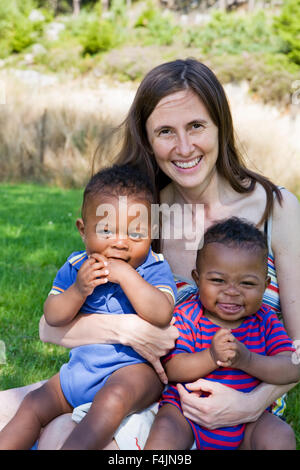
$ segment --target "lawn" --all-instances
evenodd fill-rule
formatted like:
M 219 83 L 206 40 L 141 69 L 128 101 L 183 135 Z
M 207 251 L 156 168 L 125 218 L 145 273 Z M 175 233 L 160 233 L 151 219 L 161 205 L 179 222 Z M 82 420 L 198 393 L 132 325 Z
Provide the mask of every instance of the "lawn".
M 66 190 L 57 188 L 26 184 L 18 185 L 0 184 L 0 253 L 0 340 L 5 342 L 7 362 L 0 366 L 0 390 L 20 386 L 48 378 L 58 371 L 62 363 L 68 359 L 68 353 L 64 348 L 49 344 L 44 344 L 39 340 L 38 329 L 39 320 L 42 313 L 44 301 L 50 289 L 57 270 L 65 261 L 67 256 L 73 251 L 80 250 L 83 246 L 75 225 L 76 218 L 80 216 L 82 190 Z M 300 447 L 300 384 L 289 393 L 286 417 L 288 422 L 292 424 L 296 433 L 298 450 Z

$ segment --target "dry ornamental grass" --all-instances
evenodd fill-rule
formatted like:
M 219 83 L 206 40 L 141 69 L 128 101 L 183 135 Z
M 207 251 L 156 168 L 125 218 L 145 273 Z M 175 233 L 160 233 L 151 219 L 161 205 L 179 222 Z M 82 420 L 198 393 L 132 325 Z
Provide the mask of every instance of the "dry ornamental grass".
M 80 80 L 63 83 L 55 82 L 46 86 L 33 81 L 29 86 L 10 73 L 5 77 L 6 85 L 6 104 L 1 105 L 0 124 L 0 180 L 5 181 L 32 181 L 45 182 L 64 187 L 82 187 L 90 174 L 92 160 L 98 146 L 97 166 L 104 166 L 112 162 L 120 142 L 120 135 L 110 133 L 122 121 L 132 101 L 135 90 L 133 85 L 114 83 L 109 85 L 102 80 Z M 300 190 L 300 114 L 296 106 L 289 109 L 284 116 L 275 107 L 267 106 L 250 99 L 246 83 L 238 85 L 226 85 L 225 87 L 231 106 L 237 135 L 244 155 L 250 167 L 264 174 L 277 184 L 285 186 L 291 191 L 299 194 Z

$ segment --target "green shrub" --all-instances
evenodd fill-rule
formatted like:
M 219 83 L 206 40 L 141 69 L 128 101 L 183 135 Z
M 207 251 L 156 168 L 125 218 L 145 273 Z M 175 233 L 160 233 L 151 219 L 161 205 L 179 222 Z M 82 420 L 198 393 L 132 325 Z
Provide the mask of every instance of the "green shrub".
M 282 40 L 282 48 L 281 52 L 286 53 L 292 62 L 300 65 L 300 0 L 286 0 L 283 5 L 281 13 L 278 17 L 274 19 L 274 30 L 279 36 Z
M 138 31 L 138 39 L 142 39 L 143 43 L 146 45 L 154 44 L 165 45 L 170 45 L 173 43 L 174 39 L 180 30 L 180 28 L 174 24 L 171 17 L 167 15 L 163 16 L 161 10 L 156 7 L 150 2 L 146 7 L 137 20 L 134 26 Z
M 206 25 L 189 28 L 186 32 L 185 39 L 185 43 L 188 47 L 192 46 L 197 47 L 204 53 L 208 53 L 221 54 L 225 53 L 232 54 L 240 54 L 243 52 L 270 52 L 277 51 L 279 47 L 279 38 L 273 33 L 272 24 L 263 11 L 259 11 L 253 14 L 248 14 L 245 16 L 235 13 L 228 13 L 217 11 L 212 14 L 212 18 Z
M 92 55 L 101 52 L 106 51 L 112 48 L 117 45 L 118 39 L 118 34 L 112 21 L 106 20 L 101 19 L 88 22 L 87 27 L 82 33 L 79 39 L 80 42 L 83 47 L 83 54 L 90 54 Z
M 34 22 L 29 20 L 29 14 L 36 6 L 36 2 L 33 0 L 14 0 L 10 2 L 0 2 L 0 57 L 5 57 L 10 54 L 16 52 L 16 53 L 20 52 L 38 40 L 43 33 L 44 21 L 38 21 Z

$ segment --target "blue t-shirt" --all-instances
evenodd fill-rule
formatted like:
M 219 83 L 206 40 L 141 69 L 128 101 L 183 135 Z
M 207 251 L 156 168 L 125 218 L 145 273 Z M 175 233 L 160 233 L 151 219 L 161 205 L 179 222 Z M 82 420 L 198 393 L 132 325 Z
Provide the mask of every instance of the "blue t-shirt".
M 146 362 L 144 358 L 134 351 L 131 347 L 118 344 L 94 344 L 76 347 L 71 350 L 69 362 L 60 368 L 60 381 L 63 392 L 70 405 L 75 407 L 81 404 L 93 401 L 95 395 L 114 371 L 122 367 L 142 362 Z M 95 288 L 92 294 L 87 297 L 85 302 L 81 308 L 79 313 L 116 314 L 131 314 L 136 313 L 119 284 L 109 282 Z M 148 283 L 169 294 L 174 298 L 174 304 L 176 301 L 176 285 L 169 265 L 162 254 L 156 254 L 150 249 L 146 259 L 136 270 Z M 50 294 L 60 294 L 69 288 L 75 282 L 79 268 L 88 258 L 85 251 L 71 253 L 72 254 L 56 275 Z

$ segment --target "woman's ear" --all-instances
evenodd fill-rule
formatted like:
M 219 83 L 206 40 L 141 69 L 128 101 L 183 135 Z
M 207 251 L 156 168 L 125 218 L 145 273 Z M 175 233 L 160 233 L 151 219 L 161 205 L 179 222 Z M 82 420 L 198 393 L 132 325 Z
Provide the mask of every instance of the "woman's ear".
M 84 243 L 85 237 L 84 228 L 84 224 L 83 219 L 80 218 L 76 220 L 76 226 L 78 230 L 83 241 Z

